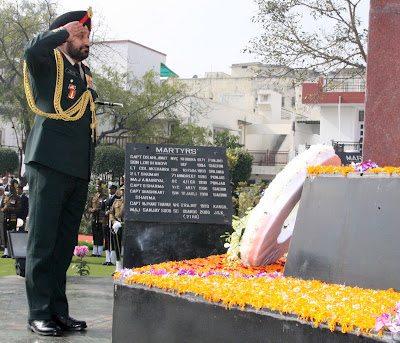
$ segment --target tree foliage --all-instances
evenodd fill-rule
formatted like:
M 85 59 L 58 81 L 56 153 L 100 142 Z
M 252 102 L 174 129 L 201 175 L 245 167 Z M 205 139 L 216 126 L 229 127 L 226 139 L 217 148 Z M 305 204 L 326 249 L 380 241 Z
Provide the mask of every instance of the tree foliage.
M 19 158 L 17 152 L 9 148 L 0 148 L 0 175 L 4 175 L 7 173 L 13 173 L 18 170 L 19 162 Z
M 160 83 L 158 75 L 152 70 L 148 71 L 141 79 L 135 78 L 132 74 L 126 73 L 120 73 L 109 67 L 104 66 L 101 71 L 95 75 L 95 78 L 100 99 L 113 102 L 123 103 L 124 107 L 102 108 L 98 107 L 98 114 L 102 121 L 108 123 L 109 127 L 102 131 L 99 135 L 100 142 L 105 136 L 110 135 L 117 138 L 123 135 L 129 136 L 131 142 L 149 143 L 149 136 L 154 136 L 165 137 L 167 134 L 164 127 L 165 123 L 170 122 L 178 122 L 181 118 L 180 113 L 176 110 L 178 105 L 185 110 L 185 100 L 190 97 L 184 84 L 177 81 L 173 82 L 164 82 Z M 197 105 L 196 110 L 201 111 Z
M 33 121 L 33 114 L 30 110 L 26 102 L 23 84 L 23 54 L 25 44 L 39 32 L 45 30 L 49 27 L 49 23 L 56 17 L 55 10 L 56 5 L 48 0 L 16 1 L 8 1 L 0 0 L 0 115 L 4 121 L 9 122 L 15 131 L 18 141 L 18 147 L 21 157 L 25 150 L 26 140 L 30 132 Z
M 176 121 L 172 127 L 171 133 L 168 140 L 168 144 L 185 145 L 189 145 L 206 146 L 210 145 L 210 139 L 212 135 L 211 130 L 207 128 L 198 126 L 198 125 L 190 123 L 185 123 L 182 121 Z
M 241 148 L 244 146 L 243 145 L 239 143 L 240 136 L 230 134 L 228 130 L 224 129 L 223 131 L 219 131 L 215 132 L 214 137 L 214 144 L 215 146 L 228 148 L 230 149 Z
M 362 72 L 365 68 L 367 57 L 366 49 L 367 31 L 359 17 L 360 7 L 365 4 L 367 0 L 255 0 L 258 6 L 258 14 L 252 19 L 263 26 L 263 34 L 258 38 L 252 40 L 246 51 L 258 55 L 265 63 L 287 67 L 278 70 L 284 74 L 296 68 L 297 73 L 296 77 L 305 78 L 309 71 L 313 71 L 326 74 L 333 71 L 339 71 L 345 68 L 354 68 Z M 311 21 L 313 25 L 314 30 L 307 30 Z
M 237 186 L 241 182 L 247 182 L 251 175 L 252 168 L 252 164 L 254 157 L 246 150 L 238 148 L 234 149 L 228 149 L 227 152 L 228 157 L 228 161 L 234 161 L 234 159 L 230 158 L 229 155 L 236 157 L 236 163 L 232 163 L 232 165 L 229 169 L 230 177 L 231 181 Z
M 115 145 L 103 145 L 97 147 L 95 157 L 93 164 L 93 174 L 102 178 L 103 179 L 108 179 L 109 176 L 113 182 L 120 177 L 124 175 L 125 157 L 125 150 L 119 146 Z

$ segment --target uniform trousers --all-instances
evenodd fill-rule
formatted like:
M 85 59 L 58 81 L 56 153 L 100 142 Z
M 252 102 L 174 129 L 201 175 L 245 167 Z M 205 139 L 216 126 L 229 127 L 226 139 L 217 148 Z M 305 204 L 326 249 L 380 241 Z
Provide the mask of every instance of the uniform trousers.
M 92 230 L 93 242 L 95 246 L 103 246 L 104 244 L 104 239 L 102 223 L 99 223 L 98 220 L 94 219 L 96 220 L 92 220 Z
M 87 197 L 88 181 L 62 173 L 40 164 L 31 161 L 26 167 L 26 173 L 29 185 L 30 206 L 29 211 L 29 229 L 26 262 L 25 278 L 30 320 L 43 320 L 50 319 L 53 314 L 63 316 L 69 314 L 66 292 L 66 272 L 72 259 L 74 248 L 78 242 L 78 233 L 83 211 Z

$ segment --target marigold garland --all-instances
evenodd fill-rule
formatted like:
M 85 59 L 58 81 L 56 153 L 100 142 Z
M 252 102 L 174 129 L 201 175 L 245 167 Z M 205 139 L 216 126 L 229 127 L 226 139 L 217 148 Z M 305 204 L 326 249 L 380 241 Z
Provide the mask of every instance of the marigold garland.
M 311 166 L 307 168 L 308 173 L 312 176 L 317 176 L 320 174 L 336 174 L 334 173 L 341 174 L 345 176 L 349 173 L 361 173 L 352 166 Z M 374 174 L 383 173 L 388 173 L 389 175 L 396 174 L 400 174 L 400 167 L 393 167 L 388 166 L 384 167 L 379 167 L 372 169 L 365 170 L 363 173 L 376 173 Z
M 293 313 L 298 315 L 300 319 L 314 322 L 317 327 L 321 323 L 326 323 L 332 331 L 340 325 L 343 333 L 357 329 L 359 333 L 372 335 L 371 330 L 374 330 L 376 317 L 380 315 L 388 308 L 393 308 L 400 299 L 400 294 L 391 289 L 385 291 L 381 291 L 331 284 L 327 284 L 317 280 L 307 281 L 282 276 L 285 258 L 272 265 L 261 267 L 250 267 L 239 264 L 233 265 L 224 262 L 225 254 L 206 258 L 164 263 L 144 267 L 131 270 L 126 269 L 116 274 L 114 278 L 126 278 L 126 283 L 136 283 L 155 287 L 180 294 L 189 292 L 202 296 L 209 301 L 220 302 L 227 307 L 237 305 L 242 307 L 251 306 L 257 309 L 267 308 L 285 313 Z M 377 336 L 382 335 L 381 330 Z

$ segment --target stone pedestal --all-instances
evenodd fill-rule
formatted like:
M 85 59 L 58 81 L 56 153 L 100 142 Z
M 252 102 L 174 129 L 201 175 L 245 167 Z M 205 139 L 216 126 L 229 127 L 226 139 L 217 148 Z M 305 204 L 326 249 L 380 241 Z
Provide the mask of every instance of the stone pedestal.
M 188 294 L 182 294 L 178 295 L 155 288 L 133 284 L 129 285 L 122 280 L 117 280 L 114 286 L 114 304 L 112 341 L 116 343 L 161 343 L 172 343 L 181 342 L 202 343 L 206 342 L 217 343 L 269 342 L 312 343 L 347 343 L 390 342 L 390 335 L 385 334 L 381 339 L 376 339 L 366 336 L 358 336 L 355 331 L 342 334 L 339 326 L 335 332 L 330 331 L 326 324 L 320 323 L 318 329 L 313 322 L 308 322 L 298 319 L 296 315 L 282 315 L 278 312 L 265 309 L 257 310 L 248 306 L 243 310 L 237 306 L 226 309 L 224 304 L 209 302 L 200 295 Z
M 333 284 L 344 284 L 348 286 L 385 290 L 391 288 L 400 291 L 400 276 L 399 269 L 400 251 L 399 247 L 400 237 L 399 223 L 400 219 L 400 179 L 399 175 L 387 176 L 377 176 L 372 173 L 364 173 L 363 176 L 351 175 L 347 177 L 323 175 L 307 179 L 304 185 L 298 213 L 283 276 L 306 279 L 314 279 Z
M 370 0 L 369 32 L 367 74 L 367 84 L 363 157 L 363 161 L 370 160 L 377 162 L 379 166 L 400 166 L 400 118 L 399 114 L 400 102 L 399 90 L 400 68 L 400 46 L 399 42 L 400 32 L 400 2 L 396 0 Z

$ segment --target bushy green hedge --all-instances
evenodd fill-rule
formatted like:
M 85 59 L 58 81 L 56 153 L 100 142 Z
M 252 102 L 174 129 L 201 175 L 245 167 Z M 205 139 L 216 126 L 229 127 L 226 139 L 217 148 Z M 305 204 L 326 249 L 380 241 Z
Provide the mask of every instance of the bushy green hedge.
M 251 175 L 252 168 L 252 164 L 254 157 L 246 150 L 238 148 L 233 149 L 227 149 L 227 155 L 228 161 L 233 161 L 229 171 L 231 180 L 236 186 L 241 182 L 247 182 Z
M 19 160 L 17 152 L 9 148 L 0 148 L 0 174 L 4 176 L 7 172 L 12 173 L 14 173 L 18 168 L 19 164 Z
M 116 180 L 120 177 L 124 175 L 125 157 L 125 150 L 117 145 L 105 145 L 96 147 L 95 156 L 92 172 L 95 175 L 105 179 L 107 175 L 111 175 L 112 180 Z

